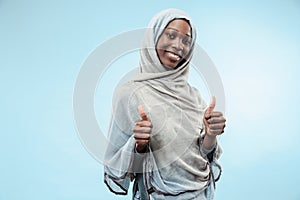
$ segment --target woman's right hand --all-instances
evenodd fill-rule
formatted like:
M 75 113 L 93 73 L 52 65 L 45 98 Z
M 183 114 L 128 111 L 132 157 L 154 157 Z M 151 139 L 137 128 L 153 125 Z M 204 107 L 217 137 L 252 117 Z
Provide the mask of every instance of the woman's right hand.
M 142 105 L 140 105 L 138 107 L 138 111 L 141 118 L 143 118 L 139 121 L 137 121 L 133 131 L 134 133 L 135 143 L 135 147 L 137 151 L 137 152 L 141 153 L 146 151 L 146 148 L 150 141 L 150 135 L 152 128 L 152 124 L 145 112 Z

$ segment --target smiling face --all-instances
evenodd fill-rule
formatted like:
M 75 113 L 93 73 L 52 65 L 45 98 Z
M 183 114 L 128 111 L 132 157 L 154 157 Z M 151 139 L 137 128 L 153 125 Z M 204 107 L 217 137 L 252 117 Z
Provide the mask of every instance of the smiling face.
M 191 37 L 191 30 L 190 26 L 187 21 L 186 21 L 182 19 L 175 19 L 168 24 L 159 38 L 156 47 L 157 54 L 161 63 L 165 66 L 171 68 L 176 68 L 178 64 L 182 61 L 189 52 L 191 45 L 192 38 Z

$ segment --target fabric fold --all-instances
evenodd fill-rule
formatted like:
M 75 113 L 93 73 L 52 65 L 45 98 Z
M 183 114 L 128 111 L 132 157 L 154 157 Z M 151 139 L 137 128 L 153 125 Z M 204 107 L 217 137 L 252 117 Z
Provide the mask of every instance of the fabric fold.
M 203 115 L 207 106 L 197 89 L 189 85 L 188 80 L 189 64 L 191 60 L 196 37 L 196 30 L 189 16 L 181 11 L 174 9 L 169 9 L 159 13 L 152 19 L 146 32 L 140 53 L 140 73 L 130 81 L 116 90 L 113 100 L 113 107 L 104 164 L 105 176 L 105 181 L 111 190 L 118 194 L 126 194 L 131 180 L 139 173 L 143 174 L 143 184 L 146 188 L 138 188 L 154 199 L 191 199 L 195 197 L 212 198 L 214 187 L 214 182 L 220 177 L 221 169 L 217 161 L 221 153 L 221 149 L 218 144 L 209 152 L 203 150 L 202 142 L 204 135 Z M 161 64 L 155 50 L 155 46 L 165 27 L 174 19 L 184 19 L 190 24 L 192 38 L 191 49 L 185 59 L 173 70 Z M 143 106 L 153 126 L 148 151 L 144 154 L 134 153 L 135 141 L 133 137 L 133 129 L 137 121 L 141 120 L 138 113 L 138 104 Z

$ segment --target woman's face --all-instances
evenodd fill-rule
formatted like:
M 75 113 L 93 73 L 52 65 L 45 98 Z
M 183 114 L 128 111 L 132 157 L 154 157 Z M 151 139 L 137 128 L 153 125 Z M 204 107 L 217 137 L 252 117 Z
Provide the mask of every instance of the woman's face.
M 187 21 L 180 19 L 174 19 L 176 20 L 171 21 L 165 29 L 159 38 L 156 46 L 156 50 L 159 58 L 161 62 L 164 66 L 169 67 L 174 69 L 185 57 L 189 52 L 191 44 L 192 39 L 191 36 L 191 29 Z

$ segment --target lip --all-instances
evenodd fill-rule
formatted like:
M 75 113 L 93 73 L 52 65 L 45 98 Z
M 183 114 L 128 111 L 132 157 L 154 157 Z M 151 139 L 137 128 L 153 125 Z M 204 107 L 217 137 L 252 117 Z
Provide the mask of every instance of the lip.
M 176 62 L 180 60 L 181 60 L 182 56 L 172 51 L 168 51 L 166 50 L 165 52 L 171 61 L 172 60 L 174 62 Z
M 182 55 L 172 51 L 166 50 L 164 51 L 170 53 L 171 53 L 177 56 L 181 59 L 182 57 Z

